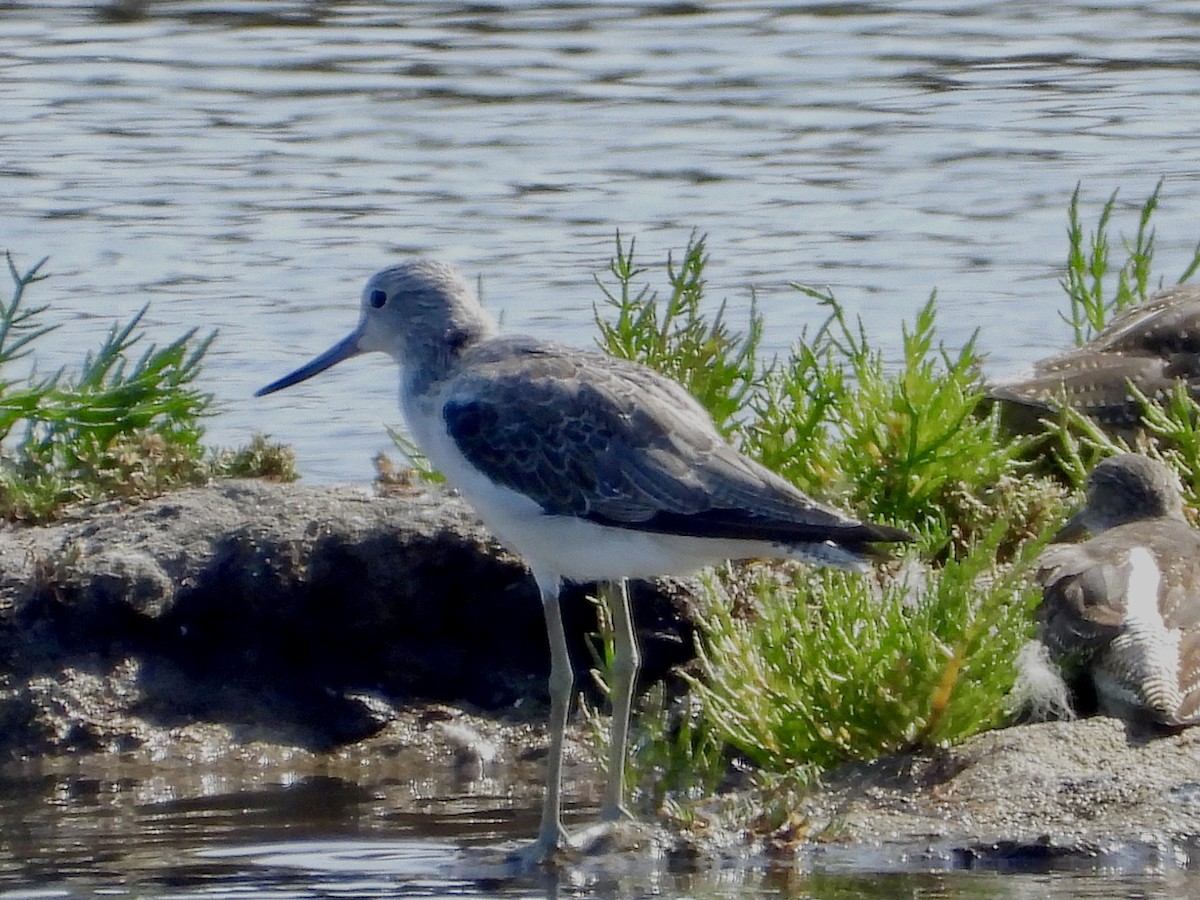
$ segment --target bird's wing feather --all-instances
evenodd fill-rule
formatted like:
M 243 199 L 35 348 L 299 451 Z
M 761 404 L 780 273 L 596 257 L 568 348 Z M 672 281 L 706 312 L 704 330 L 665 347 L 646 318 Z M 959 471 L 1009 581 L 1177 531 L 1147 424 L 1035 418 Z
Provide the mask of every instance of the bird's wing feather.
M 1155 559 L 1161 574 L 1157 605 L 1165 627 L 1187 633 L 1200 631 L 1200 534 L 1184 522 L 1171 519 L 1153 519 L 1130 523 L 1108 530 L 1082 544 L 1053 545 L 1040 556 L 1036 577 L 1043 588 L 1043 600 L 1038 613 L 1044 637 L 1052 643 L 1077 648 L 1110 641 L 1123 629 L 1129 580 L 1128 554 L 1131 547 L 1144 547 Z
M 990 386 L 987 393 L 995 399 L 1052 410 L 1064 403 L 1106 421 L 1137 421 L 1138 408 L 1127 390 L 1130 382 L 1149 397 L 1170 390 L 1174 383 L 1174 376 L 1168 373 L 1169 361 L 1155 357 L 1132 356 L 1118 353 L 1095 353 L 1076 350 L 1038 363 L 1033 374 L 1022 380 Z
M 1120 634 L 1125 611 L 1125 588 L 1128 582 L 1128 562 L 1125 555 L 1112 559 L 1094 554 L 1088 544 L 1080 545 L 1063 544 L 1050 547 L 1039 558 L 1036 579 L 1043 589 L 1043 597 L 1037 611 L 1040 638 L 1056 657 L 1078 654 L 1087 657 Z
M 1178 675 L 1179 690 L 1182 696 L 1179 707 L 1174 714 L 1175 724 L 1194 724 L 1200 721 L 1200 631 L 1192 630 L 1182 632 L 1179 649 L 1180 665 Z
M 757 538 L 785 542 L 844 540 L 851 543 L 907 539 L 905 532 L 858 522 L 817 503 L 726 444 L 702 408 L 681 386 L 651 369 L 595 353 L 568 351 L 546 342 L 493 341 L 466 365 L 442 408 L 447 430 L 464 456 L 492 480 L 530 496 L 548 514 L 578 516 L 610 526 L 711 537 Z
M 1088 348 L 1100 351 L 1163 356 L 1182 353 L 1195 354 L 1200 352 L 1200 287 L 1185 284 L 1172 286 L 1150 296 L 1144 303 L 1124 310 L 1088 343 Z

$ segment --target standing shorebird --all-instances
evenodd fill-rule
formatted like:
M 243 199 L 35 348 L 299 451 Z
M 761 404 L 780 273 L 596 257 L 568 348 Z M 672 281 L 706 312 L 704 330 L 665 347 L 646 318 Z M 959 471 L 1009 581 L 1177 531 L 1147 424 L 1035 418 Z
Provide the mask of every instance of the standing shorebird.
M 1147 457 L 1131 453 L 1111 457 L 1098 464 L 1088 479 L 1086 505 L 1061 530 L 1055 540 L 1068 540 L 1089 531 L 1094 536 L 1081 544 L 1054 544 L 1039 559 L 1037 577 L 1044 591 L 1038 612 L 1039 638 L 1056 661 L 1072 663 L 1091 678 L 1101 710 L 1122 718 L 1176 727 L 1200 722 L 1200 535 L 1185 520 L 1177 479 L 1167 467 Z
M 400 402 L 414 440 L 432 463 L 474 508 L 495 536 L 526 560 L 540 590 L 550 645 L 550 745 L 545 801 L 537 840 L 529 855 L 540 860 L 571 844 L 561 820 L 562 745 L 573 681 L 559 605 L 562 582 L 615 582 L 612 755 L 601 813 L 604 822 L 624 817 L 622 787 L 628 722 L 638 658 L 624 579 L 688 573 L 723 560 L 776 556 L 861 570 L 876 553 L 872 543 L 912 540 L 897 528 L 860 522 L 816 502 L 724 441 L 701 405 L 679 385 L 646 366 L 526 337 L 501 337 L 466 280 L 448 264 L 415 259 L 376 273 L 363 288 L 359 326 L 346 338 L 301 368 L 258 391 L 259 396 L 291 386 L 361 352 L 384 351 L 402 366 Z

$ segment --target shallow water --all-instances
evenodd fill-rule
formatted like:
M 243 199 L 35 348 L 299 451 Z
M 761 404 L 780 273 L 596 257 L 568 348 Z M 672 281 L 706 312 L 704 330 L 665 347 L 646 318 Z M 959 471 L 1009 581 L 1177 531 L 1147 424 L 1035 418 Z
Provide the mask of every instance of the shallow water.
M 507 792 L 476 791 L 470 804 L 427 781 L 421 797 L 395 801 L 396 784 L 351 783 L 335 777 L 305 777 L 283 784 L 235 785 L 183 797 L 153 778 L 59 775 L 4 779 L 0 815 L 0 898 L 124 896 L 166 898 L 255 896 L 277 898 L 379 897 L 514 897 L 597 896 L 735 897 L 992 898 L 1174 897 L 1192 895 L 1200 884 L 1194 873 L 1160 864 L 1130 872 L 1091 868 L 1053 872 L 950 869 L 949 863 L 900 865 L 870 851 L 844 854 L 835 847 L 806 861 L 729 860 L 686 866 L 646 857 L 596 858 L 555 872 L 519 871 L 507 855 L 535 828 L 536 813 L 513 803 Z
M 48 253 L 54 280 L 33 294 L 66 323 L 55 347 L 40 354 L 43 369 L 78 359 L 107 325 L 149 302 L 156 335 L 173 338 L 187 326 L 221 330 L 205 379 L 221 406 L 209 433 L 215 444 L 240 444 L 257 428 L 297 445 L 304 475 L 320 480 L 367 479 L 373 451 L 390 445 L 382 425 L 396 422 L 395 375 L 386 359 L 357 360 L 311 384 L 259 401 L 249 395 L 351 329 L 361 281 L 380 267 L 412 251 L 442 255 L 482 278 L 485 295 L 509 327 L 587 346 L 592 340 L 591 316 L 617 231 L 636 240 L 642 262 L 658 265 L 696 229 L 709 236 L 709 296 L 730 301 L 733 322 L 742 321 L 753 289 L 767 318 L 769 347 L 780 351 L 822 311 L 787 285 L 795 280 L 830 286 L 850 309 L 863 315 L 873 340 L 894 356 L 902 323 L 938 288 L 943 337 L 956 347 L 978 327 L 993 373 L 1009 372 L 1070 340 L 1058 316 L 1068 197 L 1082 182 L 1087 222 L 1113 190 L 1135 205 L 1167 176 L 1157 238 L 1163 275 L 1176 279 L 1196 240 L 1200 139 L 1189 114 L 1200 98 L 1200 2 L 1037 3 L 996 0 L 903 3 L 635 2 L 592 4 L 538 0 L 494 4 L 155 0 L 115 7 L 60 0 L 0 6 L 0 185 L 5 201 L 3 244 L 27 264 Z M 1129 235 L 1137 225 L 1126 208 L 1113 227 Z
M 221 410 L 209 427 L 212 442 L 233 446 L 261 429 L 297 446 L 304 475 L 317 480 L 365 479 L 395 412 L 395 374 L 385 360 L 359 360 L 304 386 L 256 402 L 252 391 L 323 349 L 352 327 L 361 280 L 400 255 L 438 253 L 476 276 L 507 326 L 585 346 L 616 231 L 636 239 L 642 262 L 657 265 L 695 229 L 709 236 L 709 296 L 728 299 L 735 323 L 757 294 L 771 350 L 781 350 L 822 311 L 787 286 L 795 280 L 830 286 L 886 352 L 896 354 L 901 324 L 938 288 L 943 339 L 958 346 L 978 327 L 992 373 L 1009 372 L 1067 342 L 1059 316 L 1067 198 L 1082 183 L 1086 222 L 1114 189 L 1135 206 L 1166 176 L 1157 240 L 1163 275 L 1176 277 L 1197 241 L 1200 144 L 1192 112 L 1200 99 L 1200 2 L 916 2 L 912 3 L 624 2 L 392 3 L 163 0 L 109 7 L 61 0 L 0 3 L 0 241 L 22 267 L 47 254 L 53 279 L 30 293 L 63 328 L 36 360 L 43 371 L 79 360 L 109 326 L 148 304 L 154 337 L 169 340 L 191 326 L 221 332 L 204 377 Z M 1191 874 L 1168 867 L 1133 873 L 875 872 L 869 860 L 831 862 L 822 870 L 754 865 L 710 871 L 574 872 L 563 881 L 496 874 L 478 854 L 532 832 L 533 810 L 479 797 L 442 796 L 431 814 L 400 813 L 372 791 L 337 781 L 213 790 L 179 801 L 165 785 L 60 775 L 6 781 L 0 801 L 0 896 L 536 896 L 582 892 L 617 895 L 851 897 L 1180 896 L 1198 888 Z M 1113 227 L 1128 234 L 1136 225 L 1125 205 Z

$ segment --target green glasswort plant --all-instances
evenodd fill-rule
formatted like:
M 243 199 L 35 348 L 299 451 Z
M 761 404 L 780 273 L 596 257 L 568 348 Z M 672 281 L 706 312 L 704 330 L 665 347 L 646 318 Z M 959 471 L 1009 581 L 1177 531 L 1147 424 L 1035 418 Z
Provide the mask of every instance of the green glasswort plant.
M 203 445 L 201 419 L 208 411 L 212 399 L 193 384 L 214 335 L 198 338 L 194 329 L 163 347 L 148 344 L 136 358 L 132 354 L 141 342 L 145 307 L 123 326 L 113 326 L 98 350 L 88 354 L 77 374 L 62 369 L 47 377 L 31 377 L 23 382 L 0 376 L 0 516 L 43 522 L 67 504 L 113 496 L 142 497 L 205 480 L 214 474 L 274 474 L 282 478 L 294 477 L 289 450 L 272 449 L 263 438 L 244 451 L 219 453 L 212 457 Z M 14 285 L 9 303 L 0 305 L 0 368 L 7 374 L 13 363 L 29 355 L 33 343 L 58 327 L 44 322 L 47 306 L 26 306 L 27 288 L 41 280 L 45 259 L 21 273 L 9 255 L 6 260 Z
M 1118 192 L 1114 191 L 1101 209 L 1095 230 L 1086 238 L 1079 211 L 1081 188 L 1076 186 L 1068 208 L 1068 236 L 1069 248 L 1065 276 L 1060 282 L 1069 299 L 1069 314 L 1063 317 L 1073 330 L 1075 343 L 1080 346 L 1100 331 L 1114 314 L 1145 299 L 1148 293 L 1159 286 L 1151 283 L 1152 264 L 1155 250 L 1155 232 L 1150 223 L 1158 204 L 1163 182 L 1160 178 L 1152 193 L 1140 207 L 1137 228 L 1133 240 L 1123 239 L 1126 259 L 1115 271 L 1116 283 L 1111 296 L 1106 295 L 1106 283 L 1113 274 L 1109 228 L 1117 203 Z M 1188 264 L 1178 281 L 1185 282 L 1200 268 L 1200 243 L 1198 243 Z
M 933 296 L 919 311 L 913 327 L 904 326 L 900 367 L 887 365 L 880 351 L 871 347 L 861 322 L 852 327 L 832 294 L 796 285 L 831 311 L 812 337 L 804 333 L 788 359 L 768 372 L 744 441 L 746 450 L 811 494 L 829 497 L 831 486 L 857 509 L 870 518 L 903 523 L 940 541 L 963 536 L 965 507 L 958 499 L 992 484 L 1013 468 L 1023 444 L 1000 440 L 997 415 L 976 415 L 983 388 L 973 337 L 962 349 L 952 354 L 936 343 L 936 314 Z
M 1005 524 L 999 523 L 959 556 L 924 574 L 911 566 L 879 583 L 844 573 L 795 569 L 787 579 L 776 570 L 757 574 L 738 604 L 721 602 L 722 584 L 711 581 L 699 614 L 699 673 L 689 681 L 715 729 L 729 744 L 765 771 L 805 770 L 811 775 L 843 762 L 957 740 L 1000 722 L 1007 712 L 1005 701 L 1015 678 L 1017 652 L 1031 635 L 1034 592 L 1023 573 L 1038 545 L 1025 544 L 1015 565 L 996 564 L 997 547 L 1004 538 Z
M 616 254 L 609 268 L 617 283 L 615 290 L 596 280 L 605 296 L 606 307 L 615 313 L 615 320 L 606 320 L 597 309 L 595 315 L 600 347 L 610 354 L 650 365 L 684 385 L 709 411 L 721 432 L 727 435 L 739 428 L 737 418 L 760 386 L 763 375 L 758 357 L 763 325 L 752 300 L 748 328 L 744 334 L 732 331 L 725 321 L 725 307 L 722 303 L 710 317 L 701 310 L 704 287 L 704 271 L 707 261 L 704 238 L 693 235 L 682 254 L 682 262 L 677 265 L 673 256 L 668 256 L 666 272 L 669 289 L 665 302 L 647 285 L 635 289 L 634 282 L 647 271 L 634 263 L 634 240 L 626 252 L 618 232 Z
M 254 434 L 249 444 L 237 449 L 216 450 L 211 457 L 211 473 L 214 477 L 229 478 L 257 478 L 284 482 L 293 481 L 298 478 L 295 453 L 291 447 L 271 441 L 268 435 Z
M 902 524 L 921 535 L 915 555 L 938 563 L 929 571 L 914 559 L 880 580 L 786 565 L 723 569 L 707 577 L 699 599 L 697 669 L 688 676 L 689 694 L 673 702 L 653 697 L 636 719 L 630 780 L 655 807 L 668 807 L 720 782 L 734 760 L 746 759 L 764 772 L 803 769 L 810 774 L 845 760 L 961 739 L 1002 719 L 1015 675 L 1016 650 L 1030 637 L 1032 596 L 1024 569 L 1061 514 L 1066 492 L 1052 481 L 1027 476 L 1019 456 L 1028 444 L 1003 436 L 995 412 L 979 413 L 983 387 L 974 341 L 951 353 L 937 341 L 935 298 L 930 298 L 903 332 L 900 359 L 890 363 L 871 344 L 861 322 L 851 324 L 832 294 L 796 285 L 829 311 L 822 325 L 803 336 L 783 359 L 758 360 L 762 323 L 754 309 L 745 335 L 726 327 L 724 305 L 711 325 L 702 306 L 704 242 L 693 238 L 684 252 L 685 266 L 666 268 L 671 304 L 654 306 L 656 294 L 637 280 L 646 274 L 619 240 L 611 270 L 618 287 L 604 291 L 616 321 L 598 320 L 604 349 L 668 371 L 685 384 L 702 383 L 702 399 L 733 442 L 814 496 L 831 499 L 871 519 Z M 597 655 L 600 681 L 604 683 L 605 654 Z

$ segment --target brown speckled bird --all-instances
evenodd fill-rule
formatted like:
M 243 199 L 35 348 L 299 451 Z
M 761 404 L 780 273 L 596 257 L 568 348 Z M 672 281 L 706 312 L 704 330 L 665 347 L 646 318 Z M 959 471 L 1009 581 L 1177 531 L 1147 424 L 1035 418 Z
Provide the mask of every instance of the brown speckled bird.
M 1085 345 L 1037 362 L 1029 375 L 989 387 L 987 395 L 1008 405 L 1009 417 L 1016 427 L 1029 431 L 1036 419 L 1058 409 L 1064 403 L 1108 428 L 1127 429 L 1139 425 L 1140 406 L 1129 389 L 1130 383 L 1149 398 L 1163 398 L 1180 382 L 1187 385 L 1193 396 L 1200 398 L 1200 285 L 1177 285 L 1152 294 L 1146 301 L 1117 315 L 1110 324 Z
M 1090 677 L 1101 711 L 1129 720 L 1178 727 L 1200 722 L 1200 534 L 1185 521 L 1178 482 L 1170 468 L 1139 454 L 1122 454 L 1102 461 L 1088 480 L 1086 506 L 1063 527 L 1056 539 L 1067 540 L 1088 531 L 1095 536 L 1079 544 L 1053 544 L 1041 555 L 1036 576 L 1044 592 L 1038 612 L 1039 636 L 1056 662 L 1072 664 Z

